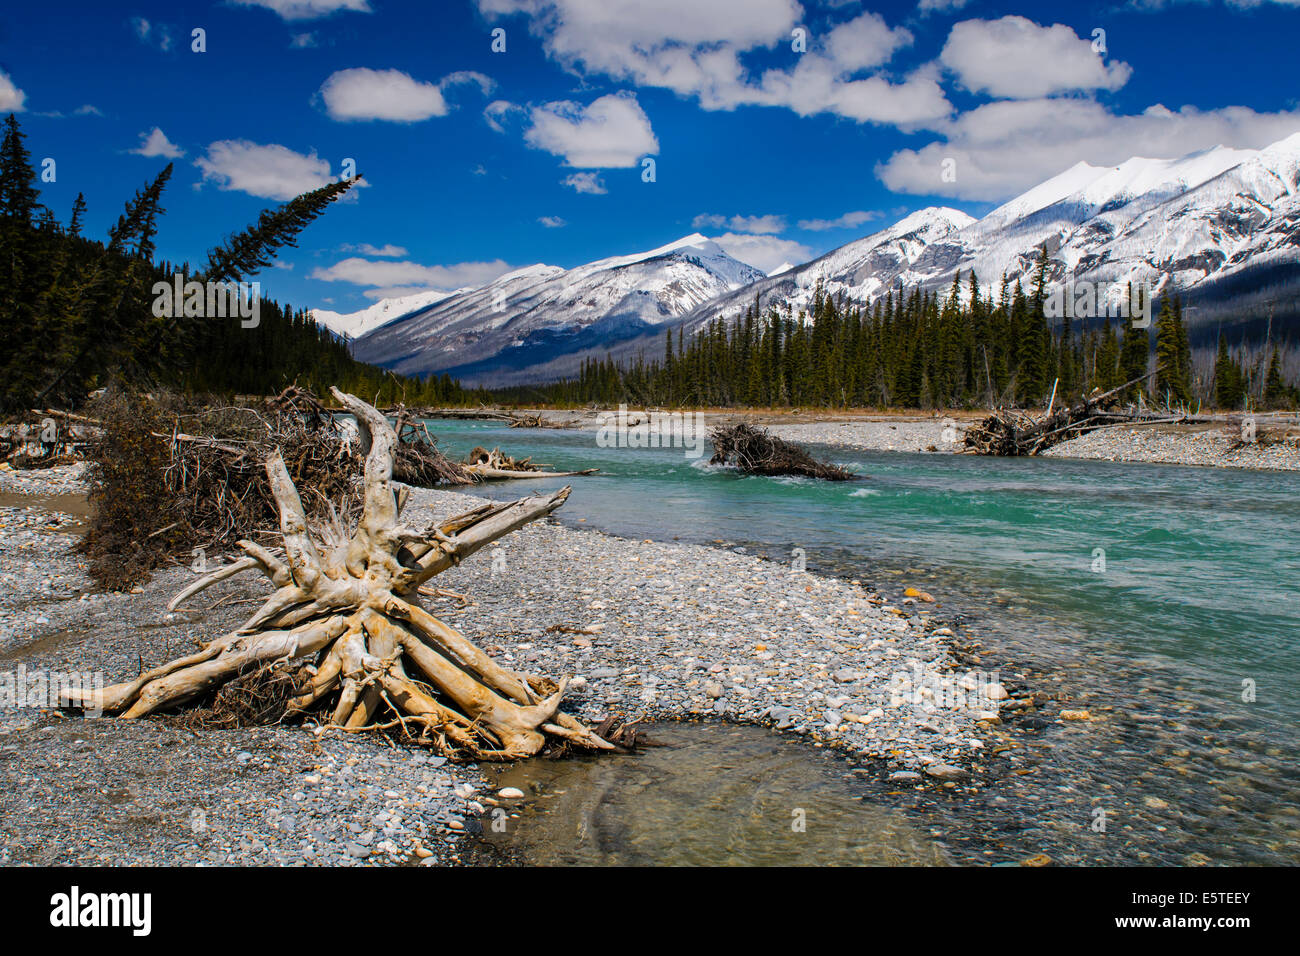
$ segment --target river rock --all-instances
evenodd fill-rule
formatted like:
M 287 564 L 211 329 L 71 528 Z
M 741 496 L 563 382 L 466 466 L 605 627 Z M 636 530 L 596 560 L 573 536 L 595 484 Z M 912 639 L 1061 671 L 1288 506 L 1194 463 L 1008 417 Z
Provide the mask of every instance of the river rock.
M 926 773 L 933 778 L 943 781 L 953 781 L 965 779 L 968 775 L 964 769 L 952 765 L 944 764 L 936 764 L 926 769 Z
M 922 775 L 916 771 L 904 770 L 900 770 L 890 774 L 888 778 L 890 781 L 901 782 L 917 782 L 922 779 Z

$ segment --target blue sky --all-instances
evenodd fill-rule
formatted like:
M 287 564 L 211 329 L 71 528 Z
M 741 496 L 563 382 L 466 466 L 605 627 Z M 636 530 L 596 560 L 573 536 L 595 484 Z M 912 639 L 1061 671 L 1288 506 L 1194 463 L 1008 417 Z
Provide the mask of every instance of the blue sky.
M 158 242 L 162 256 L 197 261 L 220 236 L 248 224 L 262 208 L 339 175 L 350 157 L 369 184 L 314 224 L 261 280 L 269 294 L 294 303 L 350 312 L 390 293 L 481 284 L 510 269 L 540 261 L 565 266 L 654 247 L 698 230 L 762 269 L 810 258 L 929 205 L 952 205 L 974 215 L 1081 160 L 1105 166 L 1135 155 L 1174 156 L 1219 144 L 1256 148 L 1300 130 L 1294 60 L 1300 33 L 1300 1 L 1024 4 L 923 0 L 891 4 L 781 0 L 246 0 L 8 4 L 0 29 L 0 112 L 17 111 L 36 162 L 53 159 L 55 182 L 42 184 L 43 199 L 64 219 L 78 191 L 89 201 L 88 231 L 102 236 L 132 193 L 172 157 L 177 163 Z M 504 30 L 504 52 L 491 49 L 496 29 Z M 204 52 L 193 51 L 195 29 L 203 30 Z M 645 181 L 645 158 L 654 160 L 654 182 Z

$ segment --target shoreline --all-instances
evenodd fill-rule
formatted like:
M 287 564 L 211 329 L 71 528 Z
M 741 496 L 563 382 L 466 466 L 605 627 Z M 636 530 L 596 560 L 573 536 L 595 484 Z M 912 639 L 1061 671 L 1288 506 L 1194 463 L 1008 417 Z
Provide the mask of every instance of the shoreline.
M 728 720 L 791 731 L 808 746 L 833 748 L 875 768 L 890 787 L 955 788 L 989 779 L 989 746 L 1005 736 L 991 712 L 933 707 L 934 693 L 951 693 L 964 673 L 951 629 L 939 626 L 923 601 L 893 607 L 850 582 L 707 546 L 625 539 L 551 522 L 532 524 L 500 542 L 501 561 L 486 553 L 440 576 L 440 585 L 469 595 L 471 604 L 432 598 L 429 608 L 509 666 L 572 679 L 566 707 L 591 721 L 612 713 L 663 720 Z M 301 726 L 191 732 L 167 720 L 123 721 L 67 718 L 26 707 L 0 709 L 0 759 L 8 784 L 0 794 L 7 862 L 62 863 L 75 861 L 203 864 L 458 864 L 464 839 L 494 800 L 478 767 L 446 763 L 414 748 L 393 748 L 376 735 L 317 734 Z M 137 593 L 96 594 L 70 547 L 76 542 L 56 512 L 11 506 L 0 509 L 0 567 L 13 597 L 38 592 L 36 600 L 0 603 L 0 669 L 102 670 L 107 684 L 174 655 L 178 648 L 235 626 L 264 585 L 236 578 L 215 588 L 198 605 L 212 610 L 166 612 L 165 604 L 194 574 L 184 566 L 159 570 Z M 466 508 L 464 492 L 414 489 L 409 510 L 416 522 Z M 1017 698 L 1001 706 L 1032 707 L 1029 691 L 1007 681 Z M 904 701 L 889 683 L 901 672 L 912 681 Z M 37 821 L 18 811 L 39 802 L 51 809 Z M 78 756 L 103 753 L 92 773 Z M 55 583 L 42 598 L 36 577 Z M 176 794 L 197 793 L 190 806 Z M 73 483 L 55 474 L 62 492 Z
M 1097 430 L 1049 448 L 1039 457 L 1277 471 L 1300 471 L 1300 425 L 1282 422 L 1269 434 L 1261 422 L 1259 440 L 1244 444 L 1239 441 L 1240 425 L 1238 418 L 1223 422 L 1191 425 L 1160 423 L 1136 424 Z M 790 441 L 867 451 L 887 451 L 923 454 L 960 454 L 966 425 L 988 413 L 962 411 L 939 414 L 863 412 L 859 413 L 805 412 L 773 413 L 766 410 L 700 410 L 705 426 L 742 421 L 768 428 L 774 436 Z M 533 409 L 556 424 L 567 423 L 566 430 L 585 431 L 599 428 L 595 411 L 569 412 Z M 645 413 L 642 409 L 629 409 L 629 416 Z

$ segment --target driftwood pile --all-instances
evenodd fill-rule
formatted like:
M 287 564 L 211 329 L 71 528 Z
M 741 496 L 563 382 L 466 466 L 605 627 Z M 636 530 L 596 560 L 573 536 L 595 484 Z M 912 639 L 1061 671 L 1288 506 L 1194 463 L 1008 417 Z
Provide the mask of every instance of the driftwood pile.
M 554 472 L 545 470 L 553 466 L 531 462 L 531 456 L 521 459 L 516 459 L 501 452 L 499 448 L 494 448 L 490 451 L 482 446 L 476 446 L 471 452 L 464 464 L 460 466 L 467 474 L 476 479 L 491 480 L 568 477 L 595 474 L 599 469 L 589 469 L 567 472 Z
M 1095 393 L 1072 405 L 1068 404 L 1053 412 L 1050 404 L 1047 414 L 1039 418 L 1021 410 L 999 409 L 983 420 L 967 428 L 964 440 L 964 453 L 994 456 L 1033 456 L 1046 449 L 1090 431 L 1113 424 L 1146 420 L 1147 416 L 1140 412 L 1110 408 L 1118 396 L 1156 373 L 1157 369 L 1105 392 Z
M 334 390 L 335 397 L 356 417 L 356 439 L 365 452 L 359 511 L 349 520 L 346 500 L 328 508 L 330 521 L 311 521 L 283 453 L 292 449 L 273 446 L 262 465 L 278 516 L 279 548 L 240 539 L 243 558 L 201 576 L 171 601 L 170 610 L 212 585 L 246 571 L 260 571 L 275 590 L 239 628 L 186 655 L 101 690 L 64 691 L 61 704 L 134 718 L 188 704 L 212 702 L 197 720 L 201 725 L 244 720 L 276 720 L 300 715 L 339 730 L 388 729 L 452 757 L 477 760 L 524 758 L 553 745 L 615 751 L 616 745 L 560 709 L 566 682 L 509 670 L 423 607 L 419 597 L 423 583 L 498 539 L 562 506 L 571 489 L 506 503 L 487 503 L 419 530 L 401 520 L 409 489 L 393 479 L 399 437 L 386 417 L 356 397 Z M 625 741 L 628 735 L 602 724 L 613 739 Z
M 710 463 L 733 466 L 746 473 L 769 476 L 795 475 L 833 481 L 851 480 L 857 476 L 840 466 L 817 460 L 801 447 L 773 436 L 764 429 L 742 423 L 734 425 L 718 425 L 711 430 L 710 437 L 714 450 Z
M 171 461 L 165 473 L 166 490 L 187 503 L 187 523 L 208 549 L 230 547 L 240 538 L 273 535 L 278 508 L 262 462 L 277 448 L 295 485 L 309 490 L 304 506 L 310 519 L 320 522 L 339 522 L 359 509 L 361 491 L 355 477 L 369 448 L 365 435 L 348 422 L 336 419 L 310 391 L 293 385 L 258 409 L 252 406 L 200 413 L 185 425 L 200 434 L 184 434 L 178 426 L 169 437 Z M 439 484 L 466 484 L 474 480 L 441 453 L 429 436 L 399 414 L 400 432 L 394 455 L 394 474 L 405 484 L 427 487 Z
M 42 467 L 82 460 L 97 436 L 98 430 L 94 421 L 75 414 L 49 409 L 35 410 L 28 417 L 0 425 L 0 458 L 15 468 Z

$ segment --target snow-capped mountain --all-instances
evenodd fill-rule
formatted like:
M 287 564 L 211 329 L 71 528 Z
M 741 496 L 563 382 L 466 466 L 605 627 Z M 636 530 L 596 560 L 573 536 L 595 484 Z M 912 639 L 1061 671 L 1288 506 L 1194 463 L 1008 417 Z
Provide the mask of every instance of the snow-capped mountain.
M 517 270 L 478 288 L 457 293 L 381 325 L 356 341 L 356 357 L 408 374 L 448 371 L 468 381 L 536 381 L 548 362 L 589 350 L 603 352 L 609 345 L 659 328 L 718 296 L 763 278 L 764 273 L 727 255 L 716 243 L 697 233 L 647 252 L 609 258 L 569 269 L 540 264 Z
M 800 266 L 783 266 L 767 275 L 728 256 L 717 244 L 697 234 L 645 253 L 602 260 L 570 270 L 541 265 L 527 267 L 476 290 L 462 291 L 376 328 L 357 341 L 357 357 L 404 372 L 452 371 L 471 383 L 504 384 L 544 381 L 575 373 L 584 357 L 660 356 L 665 327 L 693 333 L 718 317 L 734 322 L 754 301 L 806 310 L 820 281 L 826 293 L 869 304 L 897 285 L 946 291 L 959 269 L 965 285 L 973 269 L 983 288 L 996 294 L 1002 277 L 1030 282 L 1044 244 L 1050 256 L 1049 282 L 1068 288 L 1091 282 L 1101 303 L 1126 297 L 1128 284 L 1182 296 L 1193 345 L 1213 335 L 1218 326 L 1276 316 L 1280 326 L 1300 318 L 1300 137 L 1299 133 L 1260 150 L 1217 147 L 1176 159 L 1134 158 L 1112 168 L 1080 163 L 976 219 L 956 209 L 932 206 Z
M 819 279 L 828 293 L 867 303 L 896 285 L 946 290 L 958 269 L 966 280 L 973 268 L 984 289 L 996 292 L 1002 276 L 1029 283 L 1042 245 L 1048 245 L 1052 285 L 1093 284 L 1100 298 L 1117 302 L 1127 295 L 1127 283 L 1150 288 L 1156 296 L 1175 291 L 1189 304 L 1188 325 L 1206 324 L 1221 316 L 1229 298 L 1234 309 L 1274 303 L 1294 315 L 1300 287 L 1300 133 L 1258 151 L 1217 147 L 1173 160 L 1135 158 L 1113 168 L 1080 163 L 975 220 L 953 209 L 929 208 L 912 214 L 895 225 L 700 307 L 685 320 L 687 334 L 719 316 L 734 318 L 759 295 L 764 304 L 790 302 L 796 310 L 807 306 Z
M 324 326 L 337 335 L 356 338 L 366 334 L 383 325 L 456 294 L 470 290 L 461 289 L 454 292 L 430 290 L 399 297 L 381 299 L 373 305 L 353 313 L 339 313 L 322 309 L 311 309 L 311 314 L 316 324 Z

